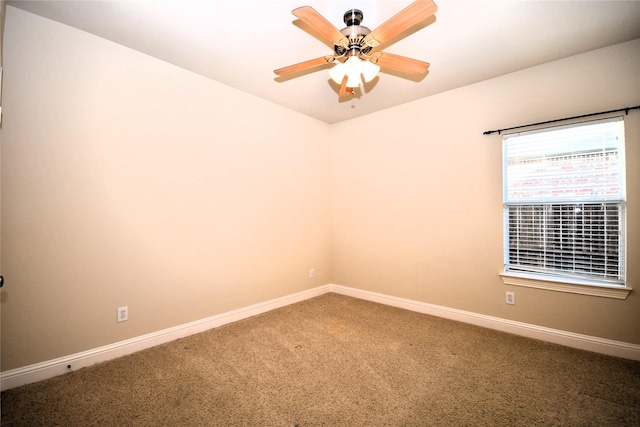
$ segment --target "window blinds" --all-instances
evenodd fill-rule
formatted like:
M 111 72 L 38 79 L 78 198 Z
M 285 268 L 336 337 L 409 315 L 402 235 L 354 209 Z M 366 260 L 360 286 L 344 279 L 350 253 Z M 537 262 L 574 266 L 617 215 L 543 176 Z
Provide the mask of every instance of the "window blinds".
M 508 270 L 540 273 L 557 274 L 614 281 L 620 281 L 623 277 L 623 270 L 620 231 L 622 221 L 621 206 L 617 203 L 583 203 L 579 204 L 534 204 L 509 206 L 507 210 L 507 225 L 509 238 L 506 256 Z

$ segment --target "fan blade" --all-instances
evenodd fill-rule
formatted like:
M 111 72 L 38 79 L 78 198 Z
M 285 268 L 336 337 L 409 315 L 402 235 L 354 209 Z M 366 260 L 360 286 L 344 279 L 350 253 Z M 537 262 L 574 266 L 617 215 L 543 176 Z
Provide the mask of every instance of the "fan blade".
M 292 12 L 295 16 L 308 25 L 333 44 L 344 45 L 346 42 L 346 37 L 334 26 L 314 9 L 309 6 L 305 6 L 292 10 Z
M 274 73 L 280 76 L 284 76 L 290 74 L 305 70 L 325 64 L 332 62 L 335 58 L 332 56 L 326 56 L 324 57 L 316 58 L 292 65 L 275 70 L 274 69 Z
M 352 95 L 354 90 L 353 88 L 345 86 L 347 85 L 348 77 L 349 76 L 345 75 L 340 86 L 339 93 L 339 97 L 343 97 L 348 95 Z
M 370 61 L 375 64 L 379 65 L 381 67 L 416 75 L 422 75 L 427 71 L 430 65 L 429 63 L 402 56 L 384 52 L 380 52 L 373 55 Z
M 364 40 L 365 44 L 375 47 L 388 41 L 399 34 L 431 16 L 437 11 L 437 5 L 431 0 L 417 0 L 381 25 L 366 36 Z

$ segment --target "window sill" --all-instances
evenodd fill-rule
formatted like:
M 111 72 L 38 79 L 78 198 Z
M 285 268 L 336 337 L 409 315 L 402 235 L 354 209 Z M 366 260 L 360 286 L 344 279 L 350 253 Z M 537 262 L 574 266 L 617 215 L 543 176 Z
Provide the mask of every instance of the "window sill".
M 632 289 L 628 287 L 619 285 L 611 285 L 599 284 L 595 285 L 591 282 L 567 279 L 546 277 L 529 274 L 505 272 L 500 274 L 505 285 L 510 285 L 528 287 L 555 291 L 588 295 L 618 299 L 626 299 Z

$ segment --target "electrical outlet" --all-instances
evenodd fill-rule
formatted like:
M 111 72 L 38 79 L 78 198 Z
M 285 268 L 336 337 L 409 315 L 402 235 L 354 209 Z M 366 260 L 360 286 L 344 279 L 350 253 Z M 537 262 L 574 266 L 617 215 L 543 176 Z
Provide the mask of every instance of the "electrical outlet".
M 117 309 L 117 322 L 123 322 L 128 320 L 128 307 L 121 307 Z
M 316 277 L 315 276 L 315 271 L 314 269 L 310 269 L 309 273 L 309 277 L 312 278 Z
M 506 304 L 509 304 L 514 305 L 515 303 L 515 294 L 516 293 L 507 291 L 506 294 L 506 301 L 505 299 Z

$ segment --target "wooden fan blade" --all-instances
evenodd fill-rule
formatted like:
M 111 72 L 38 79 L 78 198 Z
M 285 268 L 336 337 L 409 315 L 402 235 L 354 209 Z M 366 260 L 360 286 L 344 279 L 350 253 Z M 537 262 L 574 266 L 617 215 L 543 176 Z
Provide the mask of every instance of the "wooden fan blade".
M 348 77 L 349 76 L 345 75 L 341 83 L 339 91 L 339 97 L 342 97 L 353 94 L 354 89 L 346 86 L 347 85 Z
M 274 69 L 274 73 L 280 76 L 284 76 L 290 74 L 298 72 L 332 62 L 335 59 L 331 56 L 326 56 L 324 57 L 316 58 L 292 65 L 275 70 Z
M 406 57 L 385 52 L 381 52 L 374 55 L 370 60 L 371 62 L 380 66 L 381 67 L 403 72 L 414 75 L 422 75 L 427 71 L 430 65 L 429 63 Z
M 346 37 L 334 26 L 314 9 L 309 6 L 305 6 L 292 10 L 292 12 L 295 16 L 307 24 L 331 43 L 340 45 L 346 43 Z
M 381 25 L 366 36 L 364 40 L 365 44 L 375 47 L 388 41 L 404 31 L 433 15 L 437 10 L 437 5 L 431 0 L 417 0 Z

